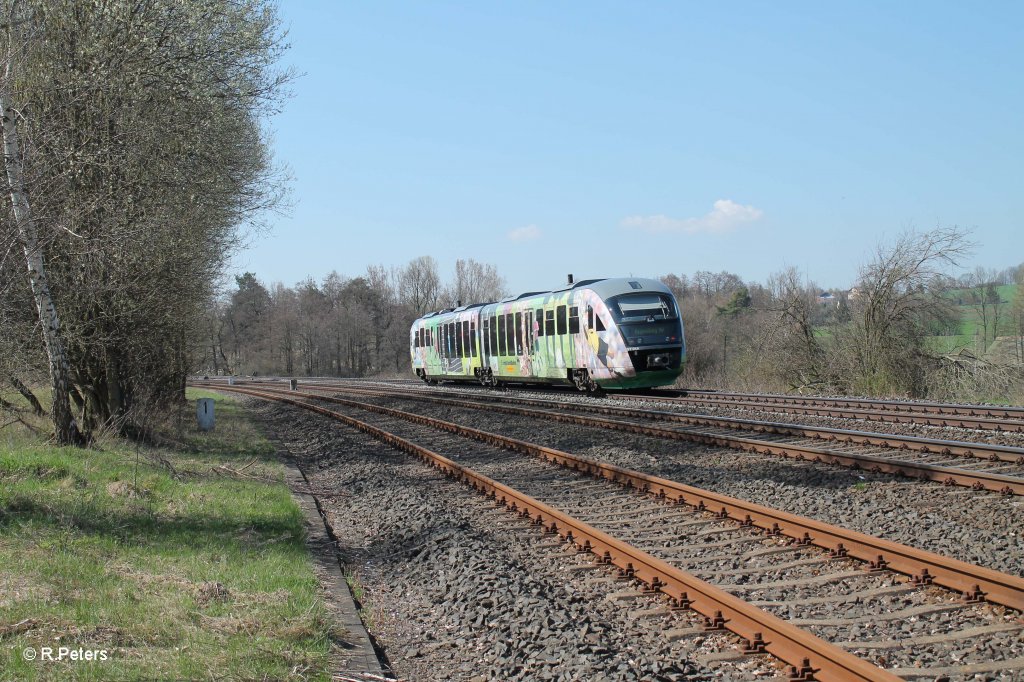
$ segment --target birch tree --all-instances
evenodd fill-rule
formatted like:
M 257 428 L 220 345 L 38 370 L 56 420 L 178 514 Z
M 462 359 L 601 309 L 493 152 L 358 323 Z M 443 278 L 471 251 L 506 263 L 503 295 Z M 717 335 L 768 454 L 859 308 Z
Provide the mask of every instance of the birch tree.
M 50 290 L 43 249 L 25 188 L 23 166 L 18 133 L 18 113 L 12 104 L 10 91 L 15 45 L 14 33 L 16 25 L 27 22 L 16 13 L 16 5 L 12 5 L 7 17 L 7 51 L 3 74 L 3 82 L 0 86 L 0 109 L 2 113 L 3 143 L 5 175 L 15 227 L 23 249 L 30 284 L 48 361 L 52 398 L 51 417 L 56 441 L 61 444 L 81 444 L 82 437 L 71 410 L 69 395 L 69 365 L 61 335 L 60 318 Z

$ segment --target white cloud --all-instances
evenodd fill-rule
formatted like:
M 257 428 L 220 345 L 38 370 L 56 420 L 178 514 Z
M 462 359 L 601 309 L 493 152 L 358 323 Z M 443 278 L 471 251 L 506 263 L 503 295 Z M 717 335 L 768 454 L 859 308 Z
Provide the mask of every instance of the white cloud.
M 541 230 L 534 224 L 529 225 L 513 229 L 507 233 L 507 237 L 513 241 L 528 241 L 538 239 L 541 235 Z
M 729 232 L 746 223 L 754 222 L 762 217 L 763 211 L 752 206 L 743 206 L 726 198 L 715 201 L 712 210 L 703 217 L 678 219 L 663 215 L 643 216 L 628 216 L 622 220 L 621 225 L 626 228 L 655 233 L 675 232 L 693 234 L 702 232 L 711 233 L 722 233 Z

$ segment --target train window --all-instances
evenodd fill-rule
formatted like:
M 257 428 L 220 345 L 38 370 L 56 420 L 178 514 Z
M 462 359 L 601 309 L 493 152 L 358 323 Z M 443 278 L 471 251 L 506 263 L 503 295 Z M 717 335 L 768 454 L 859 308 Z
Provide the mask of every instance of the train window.
M 475 322 L 470 322 L 470 337 L 471 357 L 475 358 L 478 357 L 477 346 L 477 340 L 476 327 Z
M 543 309 L 536 309 L 536 318 L 538 322 L 537 336 L 545 336 L 544 325 L 544 314 Z
M 507 355 L 512 356 L 516 355 L 516 338 L 514 322 L 514 317 L 512 314 L 508 314 L 506 324 L 506 345 Z
M 551 336 L 555 334 L 555 313 L 553 309 L 544 310 L 545 320 L 545 335 Z
M 442 358 L 447 357 L 447 325 L 442 325 L 438 327 L 439 355 Z
M 482 325 L 481 332 L 481 347 L 482 355 L 485 357 L 489 355 L 489 329 L 490 323 L 489 318 L 482 318 L 481 325 Z
M 428 347 L 433 345 L 433 334 L 432 330 L 428 329 L 426 331 L 427 345 Z
M 448 357 L 453 358 L 458 357 L 458 345 L 456 333 L 456 323 L 452 322 L 447 325 L 448 331 Z
M 456 357 L 465 357 L 465 334 L 463 333 L 462 326 L 459 322 L 454 322 L 454 329 L 456 353 Z
M 461 328 L 462 334 L 462 342 L 463 350 L 462 357 L 471 357 L 470 343 L 469 320 L 462 322 Z
M 587 329 L 594 329 L 594 312 L 592 307 L 588 305 L 587 310 Z
M 561 335 L 566 334 L 567 332 L 566 306 L 557 306 L 557 333 Z
M 506 327 L 506 315 L 498 315 L 498 355 L 502 356 L 506 355 L 506 335 L 505 331 Z
M 595 321 L 596 326 L 595 327 L 596 331 L 605 331 L 606 328 L 600 315 L 598 314 Z
M 498 354 L 498 339 L 497 316 L 491 317 L 490 334 L 490 355 L 495 356 Z
M 576 305 L 569 308 L 569 334 L 577 334 L 580 332 L 579 315 L 579 309 Z

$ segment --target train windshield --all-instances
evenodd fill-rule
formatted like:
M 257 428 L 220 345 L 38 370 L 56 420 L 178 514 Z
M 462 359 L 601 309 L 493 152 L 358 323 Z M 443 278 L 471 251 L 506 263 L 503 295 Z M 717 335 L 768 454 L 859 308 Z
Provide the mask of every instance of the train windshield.
M 608 306 L 617 324 L 635 322 L 652 322 L 660 320 L 678 319 L 678 310 L 674 300 L 669 294 L 651 293 L 637 293 L 635 294 L 626 294 L 609 299 Z
M 627 346 L 674 345 L 682 343 L 682 331 L 677 307 L 673 298 L 669 294 L 651 293 L 624 294 L 608 300 L 608 306 L 623 336 Z

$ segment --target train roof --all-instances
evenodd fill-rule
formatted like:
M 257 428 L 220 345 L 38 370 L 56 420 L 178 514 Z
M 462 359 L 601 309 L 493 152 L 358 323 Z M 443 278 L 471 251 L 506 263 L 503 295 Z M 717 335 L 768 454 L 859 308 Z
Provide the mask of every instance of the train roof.
M 671 294 L 671 290 L 659 280 L 644 278 L 630 277 L 626 278 L 611 278 L 599 280 L 586 280 L 557 291 L 586 287 L 591 289 L 603 299 L 622 294 L 640 291 L 654 291 Z
M 503 298 L 496 303 L 504 303 L 518 300 L 534 296 L 539 296 L 567 291 L 582 288 L 589 288 L 599 295 L 603 300 L 618 295 L 640 291 L 654 291 L 671 294 L 671 290 L 659 280 L 644 278 L 629 277 L 627 278 L 601 278 L 581 280 L 561 288 L 548 291 L 538 291 L 528 292 Z M 496 302 L 476 303 L 456 308 L 449 308 L 424 314 L 420 319 L 424 319 L 447 313 L 464 311 L 470 309 L 492 305 Z

